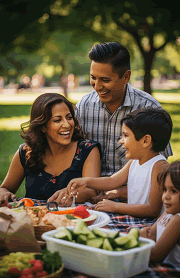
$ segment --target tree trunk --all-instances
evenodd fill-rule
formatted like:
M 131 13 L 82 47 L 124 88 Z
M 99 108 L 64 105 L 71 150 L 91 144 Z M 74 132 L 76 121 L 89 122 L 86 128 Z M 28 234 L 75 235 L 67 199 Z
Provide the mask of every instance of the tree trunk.
M 65 76 L 65 66 L 64 59 L 60 59 L 60 61 L 59 61 L 62 68 L 62 72 L 60 76 L 61 82 L 61 87 L 62 87 L 64 91 L 64 95 L 67 99 L 68 95 L 68 89 L 67 91 L 68 85 L 68 81 L 66 77 Z
M 60 76 L 61 82 L 60 84 L 63 89 L 64 93 L 64 95 L 67 99 L 68 97 L 68 92 L 67 87 L 68 87 L 67 83 L 67 79 L 63 74 Z
M 152 79 L 151 68 L 152 70 L 152 65 L 155 55 L 155 51 L 150 50 L 149 52 L 145 52 L 143 53 L 144 63 L 144 67 L 145 73 L 143 82 L 144 84 L 144 91 L 150 94 L 152 94 L 151 83 Z

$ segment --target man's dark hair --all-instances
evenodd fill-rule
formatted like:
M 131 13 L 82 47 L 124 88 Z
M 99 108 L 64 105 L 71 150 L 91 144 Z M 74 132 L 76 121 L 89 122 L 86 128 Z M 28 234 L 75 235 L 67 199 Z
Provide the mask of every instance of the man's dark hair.
M 112 68 L 113 71 L 118 73 L 119 74 L 119 78 L 122 78 L 124 74 L 127 70 L 130 70 L 130 55 L 127 49 L 121 44 L 117 42 L 107 42 L 105 43 L 95 44 L 92 48 L 89 53 L 89 57 L 92 62 L 93 59 L 93 61 L 101 63 L 107 63 L 111 64 Z
M 136 140 L 138 141 L 144 136 L 148 134 L 151 136 L 152 140 L 152 149 L 156 152 L 164 151 L 170 139 L 172 131 L 172 126 L 173 126 L 171 118 L 169 114 L 164 110 L 160 108 L 153 108 L 147 107 L 149 108 L 144 108 L 136 110 L 130 113 L 121 120 L 121 124 L 123 124 L 124 123 L 127 127 L 131 129 L 134 135 Z

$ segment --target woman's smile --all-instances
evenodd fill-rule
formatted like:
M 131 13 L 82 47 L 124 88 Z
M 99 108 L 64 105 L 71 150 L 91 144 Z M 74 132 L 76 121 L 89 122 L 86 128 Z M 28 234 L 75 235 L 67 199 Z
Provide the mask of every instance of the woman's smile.
M 67 145 L 71 143 L 71 140 L 74 130 L 75 123 L 68 107 L 65 103 L 57 103 L 59 104 L 55 104 L 52 108 L 52 116 L 50 120 L 48 122 L 45 128 L 45 133 L 49 144 L 52 143 L 57 143 L 63 145 Z

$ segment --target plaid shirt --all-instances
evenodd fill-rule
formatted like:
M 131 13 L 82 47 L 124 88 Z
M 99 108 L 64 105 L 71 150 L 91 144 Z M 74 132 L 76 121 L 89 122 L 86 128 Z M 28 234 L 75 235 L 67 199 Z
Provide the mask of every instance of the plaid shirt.
M 140 108 L 153 107 L 162 107 L 157 100 L 149 94 L 145 92 L 131 87 L 130 84 L 127 84 L 127 89 L 125 98 L 123 104 L 111 115 L 105 104 L 100 101 L 98 95 L 96 91 L 91 92 L 84 96 L 82 98 L 76 105 L 76 115 L 79 121 L 81 127 L 84 133 L 87 134 L 88 139 L 92 140 L 97 141 L 101 144 L 102 154 L 101 166 L 102 168 L 102 176 L 109 176 L 121 169 L 128 161 L 125 157 L 125 151 L 122 146 L 119 142 L 121 135 L 122 137 L 121 119 L 128 114 L 133 111 Z M 169 143 L 164 153 L 165 157 L 173 155 L 171 147 Z

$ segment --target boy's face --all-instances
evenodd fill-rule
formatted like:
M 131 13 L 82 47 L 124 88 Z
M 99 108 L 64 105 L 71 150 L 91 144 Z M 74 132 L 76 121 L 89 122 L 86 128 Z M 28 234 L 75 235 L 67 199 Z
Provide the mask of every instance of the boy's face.
M 126 91 L 126 85 L 129 81 L 130 77 L 130 70 L 127 70 L 124 74 L 122 78 L 119 78 L 119 74 L 117 72 L 113 72 L 111 64 L 107 63 L 100 63 L 93 61 L 91 62 L 90 75 L 90 82 L 93 88 L 95 89 L 99 96 L 101 102 L 105 103 L 108 108 L 112 106 L 117 106 L 116 110 L 122 103 L 123 102 Z
M 142 155 L 143 150 L 142 145 L 142 137 L 138 142 L 136 139 L 134 135 L 134 134 L 130 128 L 128 128 L 123 122 L 122 129 L 122 135 L 123 135 L 119 142 L 122 144 L 123 149 L 126 149 L 125 153 L 126 155 L 126 159 L 140 159 Z

